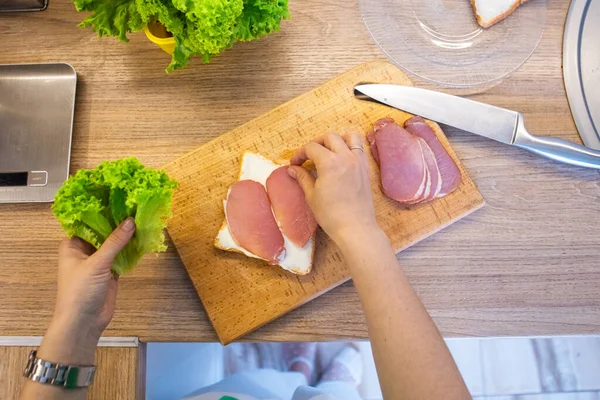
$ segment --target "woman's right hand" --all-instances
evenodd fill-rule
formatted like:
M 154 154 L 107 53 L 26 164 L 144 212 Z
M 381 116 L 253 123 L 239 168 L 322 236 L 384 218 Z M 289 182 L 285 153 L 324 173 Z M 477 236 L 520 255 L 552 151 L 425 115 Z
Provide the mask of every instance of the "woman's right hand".
M 329 134 L 307 144 L 295 153 L 290 162 L 289 174 L 298 181 L 304 191 L 308 203 L 317 221 L 324 231 L 340 246 L 345 245 L 354 238 L 361 237 L 363 232 L 367 235 L 371 232 L 379 230 L 375 217 L 369 176 L 368 171 L 369 166 L 361 138 L 358 134 L 352 134 L 342 137 L 336 134 Z M 315 164 L 317 171 L 317 178 L 300 165 L 309 160 Z

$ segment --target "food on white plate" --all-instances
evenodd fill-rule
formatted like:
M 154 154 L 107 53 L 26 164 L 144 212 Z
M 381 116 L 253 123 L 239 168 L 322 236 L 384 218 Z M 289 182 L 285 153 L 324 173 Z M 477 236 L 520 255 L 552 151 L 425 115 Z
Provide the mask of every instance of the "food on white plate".
M 472 6 L 476 15 L 477 21 L 483 28 L 488 28 L 504 19 L 516 10 L 519 6 L 528 0 L 471 0 Z
M 404 122 L 405 129 L 412 134 L 420 137 L 425 140 L 427 144 L 436 156 L 437 165 L 440 173 L 442 182 L 440 192 L 434 197 L 443 197 L 455 190 L 461 182 L 461 173 L 458 167 L 452 158 L 438 139 L 436 134 L 426 122 L 420 116 L 416 116 Z
M 409 205 L 417 204 L 431 201 L 449 194 L 457 188 L 461 177 L 460 171 L 435 134 L 422 118 L 414 117 L 405 122 L 405 129 L 396 124 L 393 119 L 387 118 L 378 120 L 374 126 L 374 131 L 367 135 L 373 156 L 380 168 L 382 192 L 388 197 L 402 204 Z
M 296 181 L 287 175 L 287 167 L 267 159 L 259 154 L 247 152 L 242 157 L 239 179 L 229 190 L 224 205 L 225 218 L 213 245 L 222 250 L 242 253 L 250 257 L 264 260 L 273 265 L 278 265 L 291 272 L 300 275 L 306 275 L 312 270 L 316 241 L 316 222 L 306 202 L 303 191 Z

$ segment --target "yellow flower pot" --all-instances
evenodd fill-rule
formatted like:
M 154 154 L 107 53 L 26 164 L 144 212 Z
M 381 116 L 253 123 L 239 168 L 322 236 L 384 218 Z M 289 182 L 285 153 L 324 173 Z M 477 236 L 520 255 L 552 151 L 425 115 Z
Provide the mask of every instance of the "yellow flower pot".
M 168 31 L 166 31 L 165 27 L 158 23 L 149 23 L 144 29 L 145 34 L 149 40 L 157 45 L 164 51 L 171 56 L 173 54 L 175 47 L 175 40 Z

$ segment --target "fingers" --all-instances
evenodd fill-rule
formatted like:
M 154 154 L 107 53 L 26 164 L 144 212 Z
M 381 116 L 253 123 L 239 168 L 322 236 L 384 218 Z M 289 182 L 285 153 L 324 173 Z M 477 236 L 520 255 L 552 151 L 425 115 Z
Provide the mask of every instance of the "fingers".
M 331 133 L 324 136 L 318 138 L 313 141 L 324 146 L 332 151 L 336 153 L 344 152 L 348 150 L 348 145 L 340 135 L 333 133 Z
M 91 255 L 95 250 L 93 246 L 85 241 L 78 237 L 74 236 L 74 237 L 65 239 L 61 242 L 60 246 L 59 251 L 61 257 L 65 256 L 70 257 L 75 256 L 84 259 Z
M 349 151 L 349 148 L 346 142 L 338 134 L 330 133 L 330 134 L 317 138 L 310 142 L 295 153 L 290 162 L 291 165 L 301 165 L 308 160 L 312 160 L 317 165 L 321 162 L 323 158 L 331 154 L 331 152 L 336 153 L 341 153 Z
M 94 255 L 92 257 L 102 266 L 110 268 L 117 254 L 122 250 L 132 237 L 134 235 L 136 227 L 133 218 L 128 218 L 116 228 Z
M 304 192 L 306 197 L 309 198 L 312 194 L 314 187 L 315 183 L 315 179 L 311 173 L 306 169 L 300 166 L 290 166 L 288 169 L 288 174 L 293 178 L 297 180 L 299 184 L 302 188 Z
M 342 136 L 347 145 L 351 150 L 352 153 L 361 160 L 362 163 L 366 165 L 367 163 L 367 157 L 365 148 L 364 143 L 362 138 L 359 134 L 353 133 Z
M 351 149 L 352 153 L 358 156 L 364 160 L 366 160 L 366 155 L 363 140 L 360 135 L 355 133 L 343 135 L 343 139 L 349 148 Z
M 290 161 L 290 165 L 301 166 L 305 161 L 311 160 L 317 165 L 324 159 L 328 156 L 331 155 L 331 151 L 326 148 L 320 144 L 313 142 L 309 142 L 295 153 L 292 157 Z
M 112 310 L 110 317 L 112 319 L 113 314 L 116 307 L 118 288 L 118 283 L 116 279 L 111 279 L 108 283 L 108 290 L 105 299 L 104 310 Z

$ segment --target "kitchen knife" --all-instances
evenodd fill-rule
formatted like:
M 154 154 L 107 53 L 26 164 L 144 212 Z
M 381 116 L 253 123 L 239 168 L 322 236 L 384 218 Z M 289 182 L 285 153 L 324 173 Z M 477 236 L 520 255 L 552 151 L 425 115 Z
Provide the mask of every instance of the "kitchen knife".
M 524 125 L 524 118 L 521 113 L 443 93 L 414 87 L 388 84 L 367 84 L 355 86 L 354 95 L 359 99 L 374 101 L 414 114 L 482 136 L 507 144 L 516 146 L 553 160 L 577 166 L 595 169 L 600 169 L 600 152 L 566 140 L 550 137 L 540 137 L 529 134 Z

